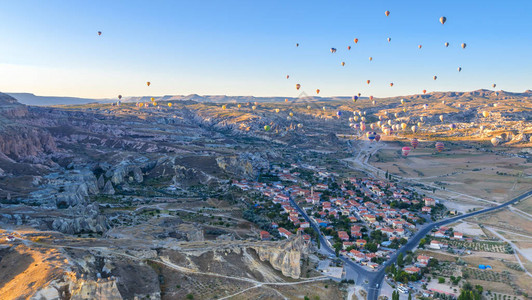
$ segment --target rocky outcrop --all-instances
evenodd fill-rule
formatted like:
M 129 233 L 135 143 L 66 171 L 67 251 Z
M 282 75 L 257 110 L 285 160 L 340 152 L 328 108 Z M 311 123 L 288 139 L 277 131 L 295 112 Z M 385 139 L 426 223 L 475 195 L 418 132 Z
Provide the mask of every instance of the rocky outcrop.
M 268 261 L 274 269 L 281 271 L 284 276 L 290 277 L 296 279 L 300 278 L 301 272 L 301 268 L 300 261 L 303 255 L 308 254 L 308 244 L 303 239 L 302 235 L 298 233 L 298 234 L 284 244 L 277 247 L 252 247 L 257 253 L 261 261 Z
M 54 280 L 45 288 L 34 294 L 30 299 L 33 300 L 46 300 L 67 299 L 76 300 L 89 299 L 122 300 L 123 298 L 119 291 L 115 280 L 98 280 L 98 281 L 78 279 L 72 276 L 64 276 L 63 280 Z
M 75 216 L 77 217 L 69 218 L 63 217 L 55 218 L 51 225 L 52 229 L 68 234 L 91 233 L 103 233 L 109 229 L 110 227 L 107 220 L 104 216 L 100 215 L 97 204 L 93 204 L 89 205 L 79 205 L 68 210 L 69 215 Z
M 237 156 L 231 156 L 219 157 L 215 159 L 219 167 L 225 171 L 231 174 L 243 177 L 249 179 L 254 179 L 259 174 L 260 170 L 267 169 L 269 166 L 268 160 L 261 157 L 260 154 L 254 154 L 246 152 L 245 153 L 241 153 Z
M 107 181 L 107 182 L 104 187 L 102 191 L 103 194 L 108 195 L 113 195 L 115 194 L 115 190 L 114 189 L 111 181 Z

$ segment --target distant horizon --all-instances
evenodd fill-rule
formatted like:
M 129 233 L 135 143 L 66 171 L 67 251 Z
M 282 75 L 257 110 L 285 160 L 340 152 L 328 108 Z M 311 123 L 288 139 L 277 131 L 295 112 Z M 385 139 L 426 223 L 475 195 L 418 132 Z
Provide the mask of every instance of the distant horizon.
M 186 95 L 195 93 L 205 95 L 254 95 L 258 97 L 298 97 L 297 83 L 312 96 L 318 88 L 323 97 L 361 94 L 380 98 L 417 94 L 422 91 L 471 90 L 489 88 L 496 83 L 498 89 L 513 91 L 526 90 L 532 81 L 532 39 L 526 38 L 532 25 L 528 12 L 532 10 L 532 1 L 485 1 L 480 5 L 474 1 L 455 0 L 432 2 L 413 0 L 407 3 L 389 0 L 377 1 L 339 1 L 327 2 L 308 0 L 254 2 L 205 0 L 197 1 L 113 1 L 69 2 L 52 0 L 44 2 L 11 1 L 4 3 L 0 12 L 0 34 L 3 44 L 0 48 L 0 90 L 34 91 L 35 94 L 96 99 L 111 99 L 119 95 Z M 445 16 L 447 21 L 443 26 L 439 21 L 440 16 Z M 330 48 L 338 49 L 332 54 Z

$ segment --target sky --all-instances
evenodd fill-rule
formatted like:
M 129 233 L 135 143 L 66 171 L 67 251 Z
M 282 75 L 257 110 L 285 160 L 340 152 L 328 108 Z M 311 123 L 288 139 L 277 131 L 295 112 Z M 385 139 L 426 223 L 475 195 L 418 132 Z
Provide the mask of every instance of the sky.
M 495 1 L 489 0 L 377 0 L 371 1 L 257 0 L 134 1 L 54 1 L 5 0 L 0 2 L 0 92 L 30 92 L 38 95 L 98 98 L 113 98 L 120 94 L 126 96 L 189 95 L 240 95 L 297 97 L 301 91 L 314 96 L 316 88 L 321 90 L 320 96 L 350 96 L 358 93 L 379 97 L 418 94 L 424 89 L 428 91 L 467 91 L 491 87 L 494 82 L 498 89 L 521 92 L 532 87 L 532 19 L 528 16 L 532 8 L 532 0 Z M 441 16 L 448 18 L 444 26 L 438 22 Z M 296 83 L 303 85 L 299 92 L 295 88 Z M 331 54 L 330 47 L 336 48 L 338 52 Z M 384 16 L 387 9 L 391 12 L 389 17 Z M 465 41 L 467 49 L 459 47 Z

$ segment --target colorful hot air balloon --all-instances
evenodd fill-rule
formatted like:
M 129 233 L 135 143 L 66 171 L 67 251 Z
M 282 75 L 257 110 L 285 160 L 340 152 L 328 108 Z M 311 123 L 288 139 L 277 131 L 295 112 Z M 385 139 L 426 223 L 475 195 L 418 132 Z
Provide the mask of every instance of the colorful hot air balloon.
M 341 62 L 341 66 L 345 66 L 345 62 Z
M 239 104 L 238 103 L 237 108 L 241 108 L 241 106 L 243 105 Z
M 361 131 L 365 131 L 366 127 L 365 123 L 364 122 L 360 122 L 360 127 Z
M 371 123 L 370 126 L 371 129 L 374 130 L 375 130 L 376 127 L 374 123 Z
M 496 147 L 497 146 L 499 145 L 501 140 L 499 138 L 495 137 L 491 139 L 491 141 L 492 145 Z
M 373 105 L 376 105 L 376 101 L 374 99 L 372 102 Z
M 289 79 L 290 76 L 288 75 L 286 75 L 286 79 Z
M 298 124 L 297 125 L 298 128 L 302 128 L 303 126 L 304 125 L 300 123 Z
M 492 87 L 495 88 L 496 86 L 496 84 L 492 84 Z
M 269 131 L 271 128 L 271 126 L 269 125 L 265 125 L 264 128 L 265 131 Z
M 310 110 L 311 108 L 310 104 L 309 106 L 308 104 L 307 109 Z
M 484 131 L 485 127 L 484 125 L 481 125 L 479 128 L 481 132 Z
M 488 118 L 490 116 L 490 112 L 488 111 L 483 111 L 482 114 L 485 118 Z
M 423 94 L 427 94 L 425 93 L 427 92 L 424 88 L 423 93 Z
M 361 93 L 358 93 L 358 97 L 362 96 L 361 95 Z
M 445 42 L 445 47 L 449 47 L 449 42 Z
M 156 100 L 152 97 L 150 98 L 151 102 L 154 102 Z
M 320 93 L 320 89 L 317 89 L 316 92 L 318 95 Z
M 461 46 L 464 50 L 465 49 L 467 45 L 466 43 L 462 43 Z
M 385 15 L 388 17 L 390 15 L 390 11 L 386 10 L 388 11 L 385 11 Z
M 391 42 L 391 38 L 389 36 L 387 39 L 388 42 Z
M 355 44 L 359 42 L 357 41 L 360 39 L 356 38 L 354 40 Z
M 420 118 L 421 123 L 422 122 L 424 121 L 424 117 L 422 115 Z
M 351 46 L 348 46 L 347 49 L 350 50 L 351 50 Z
M 442 104 L 445 105 L 446 103 L 446 101 L 444 100 L 442 100 Z
M 410 147 L 406 147 L 406 146 L 402 148 L 402 155 L 406 157 L 410 153 L 411 149 Z
M 222 105 L 222 109 L 225 110 L 226 110 L 227 106 L 226 108 L 226 105 Z
M 170 101 L 168 104 L 168 107 L 172 107 L 172 103 Z
M 439 118 L 442 123 L 444 119 L 444 116 L 442 115 L 440 115 Z
M 257 107 L 256 106 L 252 106 L 252 110 L 256 110 Z
M 421 43 L 419 46 L 418 44 L 418 49 L 421 49 L 422 47 Z
M 417 147 L 419 143 L 417 138 L 412 138 L 411 141 L 411 145 L 415 150 L 416 148 Z
M 354 116 L 353 118 L 355 122 L 358 122 L 359 118 L 359 116 Z
M 276 108 L 275 111 L 277 113 L 281 112 L 280 111 L 280 109 Z
M 462 68 L 460 67 L 457 68 L 458 72 L 461 72 Z
M 379 134 L 376 134 L 375 137 L 375 141 L 378 142 L 380 141 L 381 137 Z
M 439 20 L 442 25 L 445 24 L 446 20 L 446 17 L 445 16 L 441 16 Z
M 428 104 L 423 104 L 423 108 L 426 109 L 428 108 Z
M 336 53 L 337 49 L 336 48 L 332 48 L 330 49 L 331 53 Z
M 367 84 L 369 85 L 370 84 L 370 80 L 367 80 Z
M 122 99 L 122 95 L 118 95 L 118 99 Z
M 337 116 L 340 118 L 342 114 L 342 112 L 341 111 L 337 111 Z
M 97 32 L 98 36 L 101 36 L 102 32 L 100 31 Z
M 401 123 L 401 127 L 404 131 L 406 129 L 407 125 L 406 123 Z
M 449 124 L 449 128 L 451 131 L 455 129 L 456 129 L 456 125 L 454 123 L 450 123 L 452 124 Z
M 146 86 L 150 86 L 151 84 L 152 83 L 148 81 L 146 84 L 148 85 Z
M 369 61 L 372 61 L 373 58 L 371 57 L 369 57 Z
M 296 84 L 296 89 L 299 90 L 301 86 L 300 84 Z
M 414 125 L 411 127 L 412 132 L 415 133 L 416 133 L 418 128 L 416 127 L 418 126 Z
M 437 142 L 435 145 L 435 147 L 438 152 L 442 152 L 444 149 L 444 144 L 441 142 Z
M 375 133 L 373 132 L 367 132 L 366 135 L 369 140 L 372 141 L 375 139 Z
M 393 87 L 394 83 L 392 83 L 394 82 L 390 83 L 390 87 Z
M 292 113 L 291 111 L 289 114 L 290 117 L 293 117 L 294 115 L 293 111 Z
M 353 96 L 352 100 L 353 98 L 353 102 L 357 103 L 355 102 L 358 100 L 358 96 L 354 95 L 356 96 Z
M 403 106 L 405 102 L 405 101 L 406 100 L 402 99 L 400 101 Z
M 373 100 L 374 97 L 370 95 L 369 98 L 371 100 Z
M 437 80 L 437 76 L 433 76 L 433 80 Z

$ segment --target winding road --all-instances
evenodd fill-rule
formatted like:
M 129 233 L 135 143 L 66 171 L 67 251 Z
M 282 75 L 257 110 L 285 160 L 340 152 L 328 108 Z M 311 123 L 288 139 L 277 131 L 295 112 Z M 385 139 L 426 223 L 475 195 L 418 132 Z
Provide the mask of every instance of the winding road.
M 414 249 L 422 238 L 434 228 L 438 227 L 458 221 L 462 219 L 490 212 L 504 208 L 532 195 L 532 190 L 531 190 L 502 204 L 473 212 L 427 224 L 421 228 L 416 234 L 409 239 L 407 243 L 400 248 L 376 271 L 370 271 L 355 263 L 346 257 L 340 256 L 339 259 L 343 261 L 346 268 L 346 272 L 350 270 L 358 274 L 356 284 L 364 287 L 368 293 L 367 300 L 377 300 L 379 295 L 379 291 L 385 275 L 385 268 L 396 262 L 398 255 Z M 329 246 L 329 243 L 322 234 L 317 225 L 313 222 L 302 208 L 290 197 L 291 203 L 318 234 L 321 246 L 327 252 L 332 255 L 335 255 L 335 251 Z

